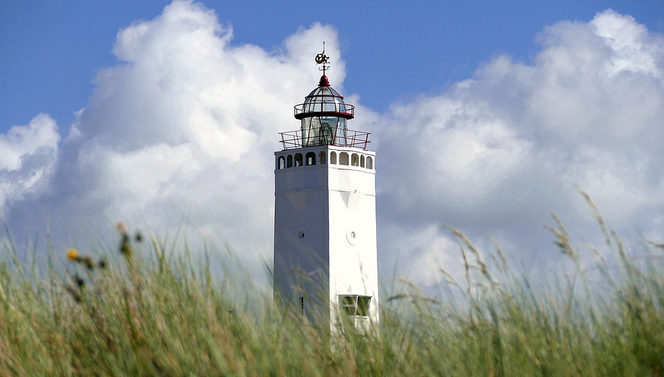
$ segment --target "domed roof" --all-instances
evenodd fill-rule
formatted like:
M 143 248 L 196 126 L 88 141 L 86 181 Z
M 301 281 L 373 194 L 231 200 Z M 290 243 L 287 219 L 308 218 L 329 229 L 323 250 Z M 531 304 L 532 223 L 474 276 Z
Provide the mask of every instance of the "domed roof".
M 305 97 L 305 102 L 295 106 L 295 118 L 300 119 L 313 116 L 335 116 L 350 119 L 354 118 L 354 106 L 344 102 L 343 97 L 334 89 L 330 86 L 327 78 L 324 74 L 320 80 L 318 87 L 313 90 L 310 94 Z

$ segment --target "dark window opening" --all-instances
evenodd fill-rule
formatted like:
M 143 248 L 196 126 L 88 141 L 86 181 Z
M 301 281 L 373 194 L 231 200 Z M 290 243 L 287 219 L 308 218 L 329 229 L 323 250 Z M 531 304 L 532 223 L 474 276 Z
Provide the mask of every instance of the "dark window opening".
M 339 295 L 341 308 L 346 315 L 367 317 L 369 314 L 370 304 L 372 296 L 352 295 Z
M 351 165 L 354 166 L 359 166 L 359 157 L 358 155 L 354 153 L 351 157 Z
M 314 165 L 316 165 L 316 155 L 314 152 L 310 152 L 306 154 L 305 158 L 305 162 L 307 166 Z
M 343 152 L 341 152 L 339 158 L 339 164 L 342 165 L 349 165 L 349 156 L 347 153 Z

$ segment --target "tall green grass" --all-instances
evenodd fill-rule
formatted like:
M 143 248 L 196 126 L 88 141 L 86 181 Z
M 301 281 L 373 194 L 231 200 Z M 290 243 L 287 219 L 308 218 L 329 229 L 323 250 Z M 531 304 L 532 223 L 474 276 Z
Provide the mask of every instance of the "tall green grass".
M 664 371 L 664 283 L 661 245 L 641 243 L 640 255 L 649 255 L 646 265 L 635 259 L 618 235 L 608 230 L 597 210 L 592 206 L 606 243 L 599 248 L 575 246 L 563 224 L 554 216 L 555 252 L 561 252 L 572 267 L 568 278 L 551 278 L 552 283 L 537 285 L 512 268 L 497 244 L 494 251 L 481 251 L 457 229 L 449 229 L 458 238 L 465 268 L 463 281 L 455 281 L 450 274 L 441 291 L 448 293 L 436 299 L 424 296 L 417 286 L 404 281 L 382 301 L 381 322 L 362 334 L 349 329 L 332 337 L 288 312 L 272 310 L 271 296 L 236 274 L 215 273 L 210 258 L 195 263 L 187 247 L 168 249 L 154 237 L 140 242 L 121 231 L 119 244 L 97 251 L 94 257 L 82 251 L 77 255 L 49 250 L 47 268 L 39 269 L 33 258 L 24 258 L 7 235 L 4 239 L 2 253 L 6 255 L 0 264 L 0 375 L 23 376 L 152 375 L 305 376 L 370 375 L 421 376 L 660 376 Z

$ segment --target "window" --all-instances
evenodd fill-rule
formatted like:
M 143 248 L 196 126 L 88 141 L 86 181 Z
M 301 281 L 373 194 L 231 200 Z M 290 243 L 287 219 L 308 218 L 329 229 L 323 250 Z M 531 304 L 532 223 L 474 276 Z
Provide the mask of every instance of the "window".
M 284 156 L 281 156 L 278 158 L 277 169 L 284 169 L 285 167 L 285 160 Z
M 292 155 L 288 155 L 287 158 L 287 168 L 291 168 L 293 165 L 293 159 Z
M 303 164 L 303 157 L 301 153 L 297 153 L 295 156 L 295 165 L 296 167 L 304 165 Z
M 361 156 L 360 159 L 360 167 L 364 168 L 365 166 L 365 156 Z
M 334 143 L 334 133 L 332 129 L 332 128 L 328 122 L 322 122 L 321 125 L 319 133 L 320 140 L 319 141 L 319 145 L 330 145 Z
M 337 164 L 337 156 L 336 152 L 331 152 L 330 157 L 330 164 Z
M 299 299 L 299 304 L 300 314 L 303 315 L 305 314 L 305 308 L 304 301 L 304 297 L 300 296 Z
M 351 165 L 354 166 L 359 166 L 359 156 L 357 154 L 353 153 L 351 157 Z
M 373 161 L 372 157 L 367 157 L 366 164 L 367 169 L 373 169 Z
M 339 298 L 341 308 L 346 315 L 355 316 L 367 317 L 369 314 L 370 303 L 372 296 L 352 295 L 340 295 Z
M 327 152 L 323 151 L 319 153 L 319 164 L 325 164 L 326 162 L 326 153 Z
M 339 154 L 339 164 L 342 165 L 349 165 L 349 156 L 347 153 L 343 152 Z
M 305 158 L 305 162 L 307 166 L 314 165 L 316 165 L 316 155 L 314 152 L 310 152 L 306 154 Z

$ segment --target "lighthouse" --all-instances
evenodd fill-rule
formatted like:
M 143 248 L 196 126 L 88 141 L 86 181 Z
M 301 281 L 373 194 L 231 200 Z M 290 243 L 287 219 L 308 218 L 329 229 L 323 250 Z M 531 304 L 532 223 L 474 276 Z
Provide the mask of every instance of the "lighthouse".
M 378 297 L 375 182 L 376 160 L 375 152 L 368 150 L 370 133 L 349 129 L 346 124 L 354 118 L 355 107 L 344 102 L 344 97 L 332 88 L 326 74 L 329 67 L 329 59 L 324 50 L 314 58 L 322 73 L 318 86 L 305 97 L 304 102 L 294 107 L 294 117 L 300 121 L 300 129 L 280 133 L 282 150 L 275 152 L 274 283 L 274 299 L 280 305 L 290 308 L 308 320 L 334 331 L 339 323 L 351 323 L 358 328 L 364 328 L 379 320 Z

